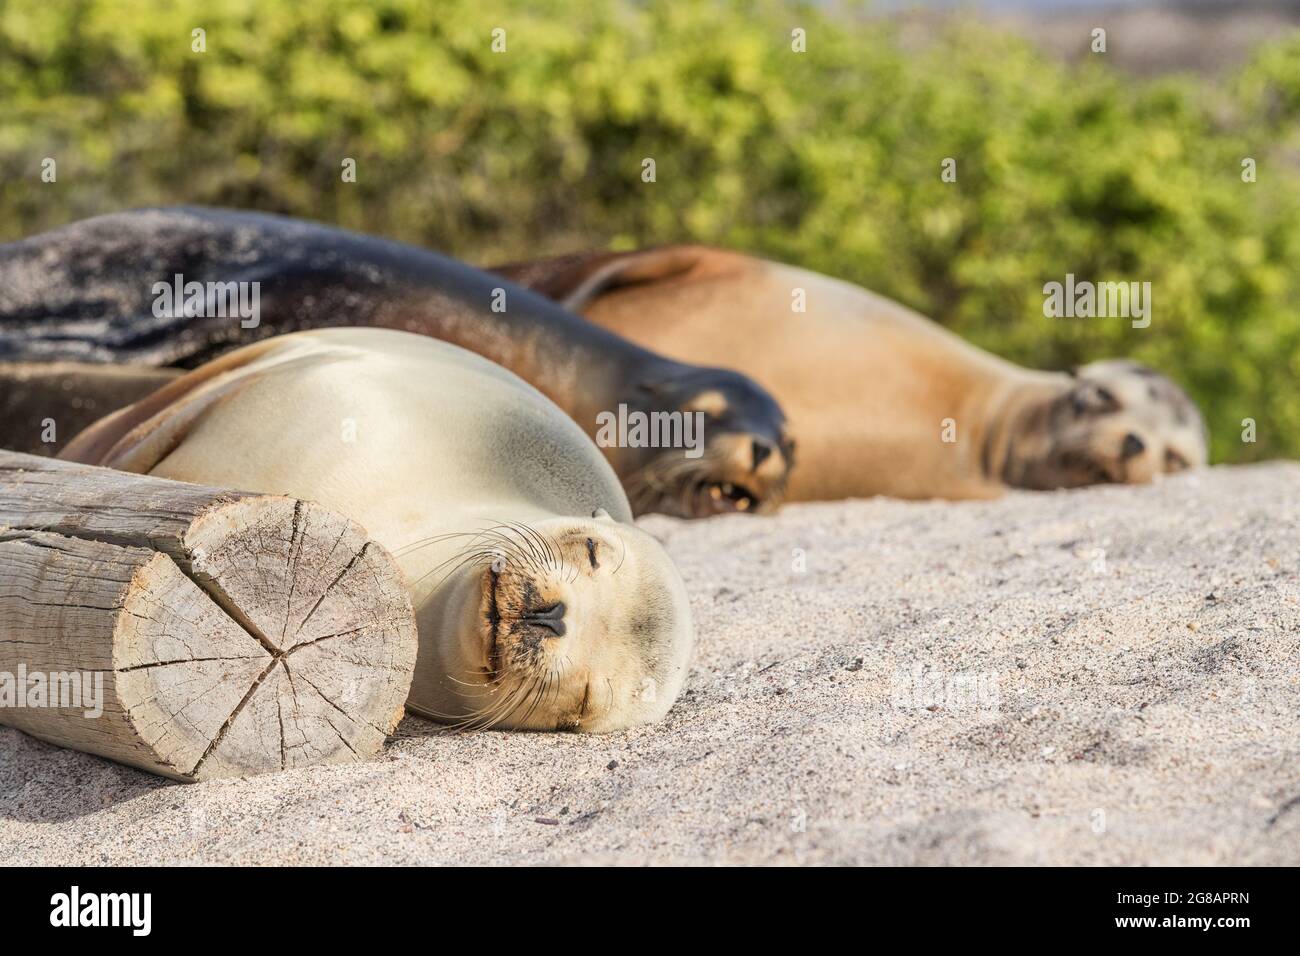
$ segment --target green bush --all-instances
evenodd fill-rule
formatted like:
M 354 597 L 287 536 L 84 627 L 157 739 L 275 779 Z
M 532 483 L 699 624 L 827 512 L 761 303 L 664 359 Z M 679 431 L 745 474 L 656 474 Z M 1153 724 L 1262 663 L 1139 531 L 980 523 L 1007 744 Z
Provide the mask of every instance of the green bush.
M 181 202 L 233 205 L 303 215 L 431 246 L 480 263 L 608 245 L 621 248 L 688 240 L 741 248 L 846 278 L 900 299 L 988 348 L 1027 365 L 1058 368 L 1104 356 L 1131 355 L 1175 374 L 1203 404 L 1220 461 L 1300 453 L 1300 321 L 1297 317 L 1300 187 L 1294 130 L 1300 111 L 1300 45 L 1271 46 L 1227 83 L 1183 77 L 1143 82 L 1108 70 L 1101 55 L 1080 69 L 1049 62 L 1018 40 L 960 20 L 923 44 L 905 44 L 887 25 L 857 15 L 763 3 L 602 0 L 314 0 L 310 3 L 194 0 L 7 0 L 0 9 L 0 229 L 6 240 L 115 208 Z M 1140 331 L 1124 320 L 1044 318 L 1042 285 L 1071 272 L 1081 279 L 1151 281 L 1154 322 Z M 58 160 L 58 183 L 39 181 L 44 156 Z M 1258 421 L 1258 443 L 1241 442 L 1241 420 Z M 341 182 L 343 158 L 357 160 L 358 183 Z M 957 159 L 957 183 L 939 179 L 944 157 Z M 1242 158 L 1257 160 L 1258 183 L 1242 182 Z M 807 53 L 790 50 L 794 27 L 807 30 Z M 656 159 L 657 183 L 640 181 L 644 157 Z M 193 29 L 206 30 L 206 53 L 191 52 Z M 506 53 L 491 51 L 496 27 L 506 29 Z

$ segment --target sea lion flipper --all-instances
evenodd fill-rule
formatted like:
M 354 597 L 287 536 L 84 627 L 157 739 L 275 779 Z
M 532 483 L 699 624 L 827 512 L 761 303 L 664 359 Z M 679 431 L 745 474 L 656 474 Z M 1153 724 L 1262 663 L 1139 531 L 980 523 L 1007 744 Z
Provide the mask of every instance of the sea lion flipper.
M 491 270 L 544 295 L 573 311 L 579 311 L 599 297 L 617 289 L 675 280 L 683 280 L 716 275 L 733 266 L 738 257 L 725 251 L 697 245 L 676 245 L 623 253 L 589 252 L 530 263 L 502 265 Z

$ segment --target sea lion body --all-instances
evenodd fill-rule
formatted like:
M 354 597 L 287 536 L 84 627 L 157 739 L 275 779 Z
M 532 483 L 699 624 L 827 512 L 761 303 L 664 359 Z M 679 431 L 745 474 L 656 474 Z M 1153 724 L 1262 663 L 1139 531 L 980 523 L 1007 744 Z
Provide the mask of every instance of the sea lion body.
M 790 463 L 781 410 L 768 394 L 744 376 L 723 368 L 703 368 L 667 359 L 591 324 L 547 299 L 482 271 L 421 248 L 281 216 L 203 208 L 136 210 L 94 218 L 0 247 L 0 362 L 62 361 L 193 368 L 230 350 L 275 335 L 330 326 L 365 326 L 415 332 L 465 347 L 513 371 L 559 405 L 593 438 L 602 438 L 601 422 L 623 409 L 645 415 L 707 413 L 701 455 L 690 458 L 682 447 L 606 443 L 602 450 L 626 486 L 638 513 L 653 510 L 689 517 L 729 510 L 773 507 L 779 500 Z M 749 495 L 710 493 L 729 488 L 743 488 Z
M 504 275 L 544 293 L 603 327 L 684 361 L 707 362 L 723 357 L 769 389 L 786 410 L 800 463 L 786 492 L 789 500 L 818 500 L 881 494 L 905 498 L 988 498 L 1010 487 L 1057 488 L 1104 481 L 1139 482 L 1206 461 L 1204 426 L 1195 406 L 1171 381 L 1134 363 L 1098 362 L 1074 375 L 1026 369 L 977 348 L 906 307 L 851 284 L 802 269 L 721 250 L 688 246 L 621 254 L 591 254 L 499 268 Z
M 397 557 L 412 589 L 421 641 L 410 704 L 419 713 L 446 721 L 539 729 L 609 730 L 657 719 L 667 711 L 684 681 L 692 634 L 684 584 L 659 544 L 634 526 L 626 497 L 608 463 L 572 420 L 515 375 L 464 350 L 421 336 L 376 329 L 330 329 L 279 337 L 223 356 L 86 430 L 63 454 L 74 460 L 185 481 L 280 493 L 319 502 L 354 519 Z
M 120 366 L 61 361 L 28 363 L 0 363 L 0 448 L 46 456 L 56 455 L 78 432 L 104 416 L 144 397 L 180 375 L 179 370 L 134 366 Z

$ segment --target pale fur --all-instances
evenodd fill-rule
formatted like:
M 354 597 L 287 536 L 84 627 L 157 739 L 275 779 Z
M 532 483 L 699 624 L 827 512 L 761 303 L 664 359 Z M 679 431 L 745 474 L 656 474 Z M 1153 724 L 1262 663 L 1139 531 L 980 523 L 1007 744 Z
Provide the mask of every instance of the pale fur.
M 458 720 L 502 690 L 484 678 L 479 591 L 483 567 L 457 568 L 457 560 L 476 540 L 473 535 L 506 522 L 522 523 L 547 535 L 597 535 L 612 551 L 605 574 L 569 566 L 534 571 L 538 588 L 562 597 L 569 609 L 569 634 L 546 644 L 567 660 L 547 701 L 524 719 L 521 711 L 501 725 L 554 729 L 558 713 L 573 713 L 584 675 L 606 681 L 572 729 L 609 730 L 662 717 L 684 681 L 692 634 L 684 585 L 660 544 L 631 525 L 631 511 L 615 473 L 581 429 L 556 406 L 514 374 L 463 349 L 424 336 L 378 329 L 329 329 L 283 336 L 231 353 L 171 384 L 156 395 L 103 420 L 73 441 L 64 457 L 185 481 L 290 495 L 319 502 L 358 521 L 398 558 L 410 584 L 420 631 L 420 652 L 410 705 L 419 712 L 449 720 Z M 661 630 L 632 639 L 626 629 L 645 593 L 664 604 Z M 617 575 L 612 555 L 625 557 Z

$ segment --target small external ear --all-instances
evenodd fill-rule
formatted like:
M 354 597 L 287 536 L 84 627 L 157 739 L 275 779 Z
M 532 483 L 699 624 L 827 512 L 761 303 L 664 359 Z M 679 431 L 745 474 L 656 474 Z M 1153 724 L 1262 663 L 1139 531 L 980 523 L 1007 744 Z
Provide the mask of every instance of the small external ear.
M 593 519 L 600 520 L 612 520 L 608 512 L 602 508 L 597 508 L 592 511 L 591 516 Z

